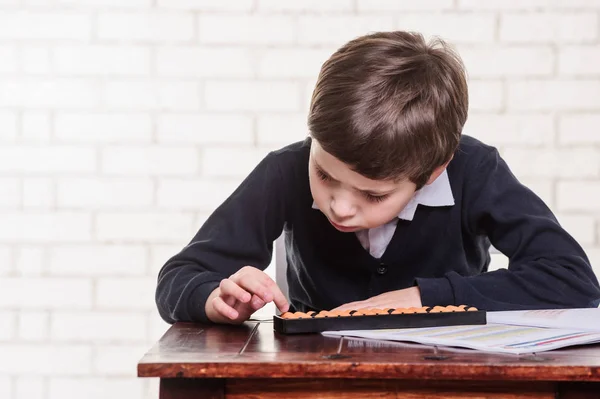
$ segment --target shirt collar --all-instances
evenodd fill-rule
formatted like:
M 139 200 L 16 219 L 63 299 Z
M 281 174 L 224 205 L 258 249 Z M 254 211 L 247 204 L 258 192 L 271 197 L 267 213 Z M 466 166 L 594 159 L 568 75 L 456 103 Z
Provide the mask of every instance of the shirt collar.
M 444 170 L 436 180 L 430 184 L 423 187 L 415 193 L 411 199 L 398 215 L 398 218 L 405 220 L 412 221 L 418 205 L 420 204 L 425 206 L 434 207 L 453 206 L 455 203 L 451 188 L 447 170 Z M 319 209 L 313 201 L 312 208 L 315 209 Z

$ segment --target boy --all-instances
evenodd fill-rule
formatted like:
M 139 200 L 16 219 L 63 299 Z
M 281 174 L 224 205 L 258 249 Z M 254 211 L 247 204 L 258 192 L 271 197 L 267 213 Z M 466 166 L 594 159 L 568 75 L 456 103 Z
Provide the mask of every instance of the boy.
M 288 265 L 287 274 L 292 311 L 334 309 L 402 307 L 467 304 L 485 310 L 499 310 L 599 306 L 600 288 L 582 248 L 560 226 L 549 209 L 536 195 L 518 182 L 495 149 L 460 133 L 467 118 L 468 101 L 466 80 L 461 60 L 442 41 L 428 45 L 420 35 L 403 32 L 385 32 L 360 37 L 344 45 L 323 64 L 312 99 L 308 120 L 310 138 L 268 154 L 228 199 L 209 218 L 186 248 L 169 260 L 159 273 L 156 297 L 159 312 L 167 322 L 186 321 L 240 323 L 271 300 L 282 312 L 291 307 L 275 282 L 262 271 L 271 260 L 273 242 L 284 230 Z M 510 258 L 509 268 L 487 273 L 490 242 Z

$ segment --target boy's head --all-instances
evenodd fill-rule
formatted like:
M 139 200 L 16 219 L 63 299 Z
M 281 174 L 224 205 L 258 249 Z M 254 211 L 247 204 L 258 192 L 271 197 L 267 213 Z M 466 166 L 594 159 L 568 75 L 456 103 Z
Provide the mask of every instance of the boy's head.
M 329 155 L 332 162 L 339 161 L 338 168 L 345 168 L 344 173 L 352 182 L 335 179 L 341 188 L 347 187 L 357 193 L 366 190 L 356 190 L 355 184 L 383 189 L 366 191 L 381 192 L 395 187 L 391 194 L 403 191 L 404 195 L 391 205 L 389 211 L 398 208 L 397 213 L 404 207 L 414 192 L 437 178 L 452 157 L 459 143 L 462 129 L 467 117 L 468 97 L 465 73 L 461 59 L 440 39 L 428 45 L 420 34 L 404 32 L 381 32 L 358 38 L 346 44 L 331 56 L 323 65 L 312 97 L 308 121 L 311 136 L 316 142 L 311 152 L 311 188 L 318 206 L 323 211 L 325 196 L 335 201 L 333 193 L 344 194 L 322 179 L 316 180 L 323 168 L 318 159 Z M 330 219 L 341 221 L 344 215 L 333 215 Z M 353 200 L 346 204 L 348 208 L 356 205 Z M 336 175 L 336 171 L 327 170 L 325 174 Z M 384 201 L 378 201 L 378 205 L 381 209 Z

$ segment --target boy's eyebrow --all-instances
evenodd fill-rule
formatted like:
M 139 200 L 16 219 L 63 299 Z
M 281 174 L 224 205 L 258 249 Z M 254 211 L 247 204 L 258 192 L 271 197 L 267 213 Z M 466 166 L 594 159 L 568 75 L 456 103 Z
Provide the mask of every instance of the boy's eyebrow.
M 358 187 L 352 187 L 356 190 L 370 195 L 379 196 L 386 195 L 396 190 L 395 188 L 391 190 L 382 192 L 357 188 Z M 339 182 L 338 180 L 334 178 L 327 172 L 313 159 L 316 168 L 322 173 L 329 177 L 332 181 Z

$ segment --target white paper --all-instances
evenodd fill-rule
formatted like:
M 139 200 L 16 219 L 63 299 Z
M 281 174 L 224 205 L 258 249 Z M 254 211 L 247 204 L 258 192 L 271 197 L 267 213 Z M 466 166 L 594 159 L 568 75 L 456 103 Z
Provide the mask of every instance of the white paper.
M 571 329 L 544 328 L 495 324 L 485 325 L 453 326 L 426 328 L 368 330 L 333 331 L 322 332 L 327 336 L 350 336 L 382 340 L 405 341 L 432 345 L 469 348 L 487 352 L 493 352 L 519 354 L 541 352 L 568 346 L 600 342 L 600 332 L 593 332 Z
M 487 323 L 539 327 L 558 328 L 575 329 L 585 331 L 600 332 L 600 308 L 583 308 L 581 309 L 559 309 L 537 310 L 513 311 L 486 312 Z

